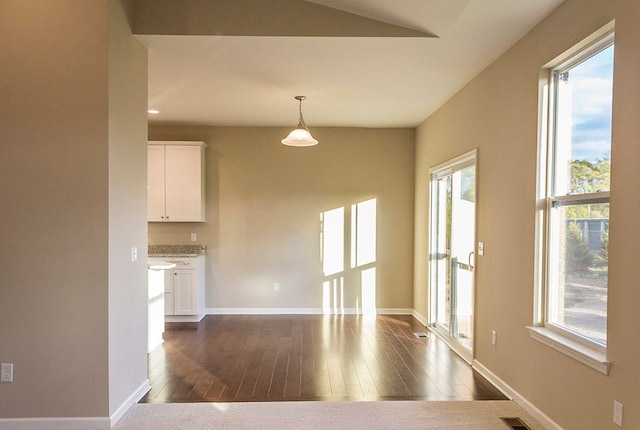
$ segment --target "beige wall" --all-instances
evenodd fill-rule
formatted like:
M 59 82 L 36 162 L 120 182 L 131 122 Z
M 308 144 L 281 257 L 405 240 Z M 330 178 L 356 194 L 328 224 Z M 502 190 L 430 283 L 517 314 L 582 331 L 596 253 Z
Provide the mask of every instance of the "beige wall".
M 253 309 L 281 310 L 322 308 L 322 273 L 319 252 L 319 217 L 321 212 L 375 198 L 378 202 L 377 308 L 412 309 L 414 131 L 409 129 L 312 129 L 320 144 L 310 148 L 290 148 L 279 143 L 289 130 L 284 128 L 184 127 L 152 126 L 149 135 L 151 140 L 204 140 L 209 146 L 206 150 L 207 221 L 203 223 L 149 223 L 149 240 L 151 244 L 189 243 L 191 231 L 198 233 L 198 242 L 208 245 L 207 268 L 207 307 L 218 309 Z M 354 308 L 360 295 L 357 272 L 346 271 L 345 308 Z M 273 285 L 280 283 L 280 292 L 274 294 Z
M 485 244 L 485 255 L 477 260 L 476 311 L 476 359 L 558 424 L 567 429 L 591 428 L 596 429 L 618 428 L 612 424 L 612 403 L 615 398 L 625 405 L 624 428 L 640 428 L 640 369 L 635 359 L 640 352 L 637 334 L 640 330 L 637 308 L 640 301 L 638 264 L 634 260 L 640 240 L 640 226 L 635 220 L 640 209 L 637 197 L 640 129 L 640 2 L 629 0 L 606 2 L 595 0 L 566 0 L 561 6 L 417 129 L 416 166 L 416 231 L 414 296 L 416 309 L 426 316 L 428 187 L 428 168 L 475 148 L 479 149 L 477 235 Z M 531 339 L 525 326 L 533 323 L 534 231 L 537 131 L 537 78 L 541 67 L 613 19 L 617 20 L 616 31 L 611 200 L 608 357 L 613 364 L 610 376 L 605 376 Z M 491 330 L 498 331 L 498 347 L 490 346 Z
M 0 91 L 2 95 L 0 137 L 0 171 L 2 244 L 0 256 L 6 267 L 0 273 L 0 362 L 14 364 L 14 383 L 0 383 L 0 419 L 27 417 L 49 418 L 62 428 L 66 417 L 96 417 L 102 427 L 116 407 L 146 380 L 146 330 L 142 316 L 147 306 L 139 297 L 146 287 L 146 212 L 144 204 L 145 186 L 146 98 L 146 53 L 135 45 L 127 24 L 124 3 L 118 0 L 84 2 L 79 0 L 39 1 L 5 0 L 0 3 L 0 40 Z M 131 79 L 133 83 L 117 82 L 132 61 L 142 76 Z M 129 246 L 138 243 L 143 257 L 135 267 L 128 260 Z M 18 424 L 0 422 L 2 428 L 14 428 Z M 125 292 L 134 296 L 134 302 L 127 302 Z M 118 53 L 108 48 L 116 42 Z
M 126 400 L 134 393 L 139 393 L 148 387 L 147 372 L 147 318 L 148 298 L 146 260 L 147 252 L 146 204 L 147 108 L 147 51 L 132 35 L 130 30 L 131 12 L 130 2 L 123 0 L 109 1 L 109 206 L 109 401 L 109 416 L 122 413 L 121 407 L 127 408 Z M 131 262 L 131 246 L 138 249 L 138 262 Z
M 107 21 L 106 3 L 60 2 L 8 0 L 0 3 L 0 15 L 6 18 L 0 28 L 0 39 L 13 42 L 0 44 L 0 82 L 3 101 L 0 105 L 2 156 L 0 160 L 2 199 L 0 214 L 3 235 L 0 256 L 7 266 L 0 274 L 0 283 L 5 299 L 0 300 L 0 355 L 2 362 L 14 363 L 14 384 L 0 384 L 0 415 L 16 417 L 107 415 L 108 398 L 107 347 L 108 226 Z
M 211 128 L 152 126 L 149 138 L 207 141 L 207 223 L 149 225 L 150 243 L 189 243 L 189 233 L 196 232 L 210 250 L 207 268 L 208 308 L 304 309 L 321 307 L 318 213 L 373 197 L 378 198 L 378 308 L 414 308 L 426 315 L 428 168 L 474 148 L 479 148 L 478 238 L 486 243 L 486 255 L 477 261 L 476 359 L 564 428 L 611 428 L 612 400 L 625 404 L 625 428 L 640 428 L 640 372 L 634 357 L 640 353 L 637 278 L 636 247 L 640 240 L 636 174 L 640 161 L 637 143 L 640 138 L 640 4 L 635 0 L 566 0 L 564 4 L 416 130 L 414 166 L 414 130 L 313 129 L 321 145 L 313 148 L 285 148 L 278 143 L 288 129 L 215 127 Z M 15 383 L 0 385 L 0 417 L 105 417 L 113 414 L 126 397 L 144 382 L 144 312 L 143 296 L 145 272 L 144 188 L 143 50 L 127 36 L 127 4 L 116 1 L 87 2 L 80 0 L 4 0 L 0 5 L 0 39 L 12 41 L 0 45 L 0 75 L 0 140 L 3 152 L 0 161 L 2 247 L 0 257 L 7 267 L 0 274 L 0 361 L 14 363 Z M 608 355 L 614 366 L 606 377 L 530 339 L 525 326 L 532 322 L 537 95 L 538 68 L 611 20 L 616 18 L 616 43 L 612 164 Z M 353 271 L 347 274 L 347 307 L 353 307 L 358 295 Z M 128 262 L 130 247 L 139 245 L 139 264 Z M 490 347 L 490 330 L 499 331 L 498 347 Z M 281 283 L 281 292 L 273 293 L 273 282 Z M 128 66 L 139 74 L 128 76 Z

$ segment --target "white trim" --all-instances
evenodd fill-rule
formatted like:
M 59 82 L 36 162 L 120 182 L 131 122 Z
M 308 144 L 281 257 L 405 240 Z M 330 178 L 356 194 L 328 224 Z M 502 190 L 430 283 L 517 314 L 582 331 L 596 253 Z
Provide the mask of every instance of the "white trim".
M 184 146 L 198 146 L 206 148 L 209 146 L 204 142 L 202 141 L 148 141 L 147 144 L 150 145 L 161 145 Z
M 378 308 L 377 310 L 377 314 L 384 315 L 411 315 L 413 314 L 413 310 L 409 308 Z
M 598 351 L 586 345 L 571 339 L 545 327 L 527 327 L 530 333 L 531 338 L 564 354 L 592 368 L 605 375 L 609 374 L 611 363 L 606 358 L 606 353 Z
M 285 315 L 297 315 L 295 314 L 305 315 L 322 314 L 323 312 L 322 308 L 207 308 L 205 311 L 207 315 L 276 315 L 280 314 Z
M 110 416 L 110 423 L 112 427 L 128 412 L 130 408 L 140 400 L 151 388 L 149 379 L 146 379 Z
M 498 377 L 486 367 L 480 363 L 476 358 L 472 364 L 472 368 L 494 385 L 496 388 L 510 400 L 514 400 L 516 396 L 516 391 Z
M 434 191 L 437 179 L 454 173 L 466 168 L 473 166 L 474 170 L 474 190 L 477 196 L 478 184 L 478 149 L 476 148 L 468 152 L 430 168 L 429 191 L 428 255 L 427 256 L 429 271 L 427 282 L 427 295 L 431 302 L 428 307 L 426 323 L 424 325 L 441 339 L 455 352 L 469 364 L 473 361 L 475 350 L 475 339 L 472 335 L 470 350 L 466 348 L 447 334 L 434 327 L 435 319 L 433 314 L 438 302 L 434 299 L 436 287 L 436 271 L 432 270 L 433 262 L 432 256 L 437 250 L 437 239 L 438 227 L 434 225 L 435 221 L 433 216 L 434 210 L 438 204 L 436 201 L 438 193 Z M 477 255 L 478 231 L 477 200 L 473 209 L 473 243 L 474 261 L 477 267 Z M 471 298 L 472 308 L 472 326 L 475 333 L 476 315 L 476 273 L 473 269 L 472 278 Z
M 475 370 L 500 390 L 502 393 L 521 407 L 547 429 L 552 430 L 562 430 L 562 428 L 533 404 L 497 376 L 477 360 L 474 360 L 472 366 L 474 370 Z
M 207 308 L 205 310 L 207 315 L 322 315 L 324 312 L 322 308 Z M 413 315 L 413 310 L 410 308 L 378 308 L 376 314 L 385 315 Z M 347 308 L 339 311 L 332 310 L 331 315 L 357 315 L 361 314 L 361 310 L 354 308 Z
M 441 340 L 452 350 L 466 362 L 471 366 L 473 362 L 473 351 L 468 350 L 461 344 L 437 327 L 435 327 L 432 325 L 427 325 L 427 329 L 435 335 Z
M 111 428 L 109 417 L 61 417 L 51 417 L 49 418 L 0 418 L 0 430 L 62 430 L 110 430 Z
M 567 53 L 561 56 L 561 63 L 551 66 L 553 72 L 557 72 L 562 73 L 576 66 L 614 44 L 615 28 L 615 19 L 597 31 L 588 38 L 572 48 L 571 50 L 576 50 L 572 53 Z
M 547 206 L 550 208 L 582 204 L 582 205 L 586 204 L 609 203 L 610 199 L 610 194 L 607 190 L 606 192 L 601 192 L 577 194 L 572 194 L 553 196 L 549 196 L 550 204 Z
M 129 409 L 141 399 L 151 388 L 149 379 L 145 380 L 116 410 L 110 417 L 45 417 L 23 418 L 0 418 L 0 430 L 107 430 L 112 429 L 119 420 L 127 413 Z
M 470 151 L 459 156 L 453 158 L 430 168 L 429 169 L 429 173 L 432 175 L 445 175 L 451 172 L 455 169 L 463 168 L 468 163 L 474 164 L 473 163 L 477 162 L 477 156 L 478 150 L 477 148 Z
M 564 52 L 543 66 L 543 69 L 551 69 L 560 67 L 561 63 L 565 61 L 567 57 L 571 57 L 574 56 L 592 44 L 599 44 L 598 39 L 603 39 L 608 37 L 608 33 L 615 31 L 615 20 L 613 20 L 608 23 L 592 34 Z
M 207 313 L 199 313 L 201 314 L 193 315 L 165 315 L 165 322 L 170 322 L 168 323 L 175 322 L 199 322 L 203 319 L 206 314 Z
M 426 327 L 428 326 L 428 319 L 424 316 L 414 309 L 411 314 L 415 319 L 417 319 L 420 323 Z

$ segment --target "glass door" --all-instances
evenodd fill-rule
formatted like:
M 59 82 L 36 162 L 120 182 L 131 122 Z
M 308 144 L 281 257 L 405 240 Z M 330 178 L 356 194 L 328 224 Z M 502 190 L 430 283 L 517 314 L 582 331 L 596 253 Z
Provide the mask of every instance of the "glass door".
M 475 226 L 476 152 L 472 152 L 431 170 L 431 195 L 430 290 L 430 324 L 434 330 L 446 338 L 453 349 L 469 362 L 473 359 L 474 283 L 475 249 Z

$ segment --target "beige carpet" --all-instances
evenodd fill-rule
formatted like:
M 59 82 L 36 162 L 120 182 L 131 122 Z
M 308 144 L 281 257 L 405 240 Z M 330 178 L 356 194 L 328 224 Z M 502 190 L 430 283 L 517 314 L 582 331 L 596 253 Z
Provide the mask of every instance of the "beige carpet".
M 113 430 L 152 430 L 241 429 L 277 429 L 281 430 L 320 429 L 346 429 L 353 430 L 392 429 L 505 430 L 510 428 L 499 417 L 520 417 L 531 429 L 540 430 L 544 428 L 513 401 L 458 401 L 454 402 L 438 401 L 396 401 L 364 402 L 276 402 L 242 403 L 146 404 L 135 404 Z

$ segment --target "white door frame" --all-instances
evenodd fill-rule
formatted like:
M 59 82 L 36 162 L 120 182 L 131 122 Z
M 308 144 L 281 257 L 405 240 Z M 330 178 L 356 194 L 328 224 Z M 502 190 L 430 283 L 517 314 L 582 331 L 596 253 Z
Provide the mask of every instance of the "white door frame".
M 476 309 L 475 302 L 475 271 L 473 271 L 473 284 L 471 292 L 471 296 L 473 313 L 472 317 L 473 325 L 472 341 L 470 350 L 466 348 L 460 343 L 451 337 L 450 333 L 446 333 L 442 330 L 436 327 L 436 316 L 433 312 L 437 303 L 433 303 L 435 295 L 436 281 L 436 274 L 433 268 L 433 261 L 432 257 L 437 241 L 438 226 L 433 223 L 437 221 L 432 218 L 437 204 L 437 193 L 434 192 L 437 185 L 437 179 L 449 175 L 466 167 L 475 166 L 475 182 L 474 184 L 477 197 L 477 165 L 478 167 L 477 156 L 478 150 L 475 149 L 466 153 L 440 164 L 429 169 L 429 191 L 430 195 L 429 202 L 429 254 L 428 261 L 429 271 L 427 295 L 429 301 L 427 309 L 427 317 L 429 329 L 444 340 L 452 349 L 466 361 L 471 364 L 474 358 Z M 477 231 L 476 227 L 477 221 L 477 199 L 474 209 L 474 238 L 473 236 L 474 250 L 477 242 Z

